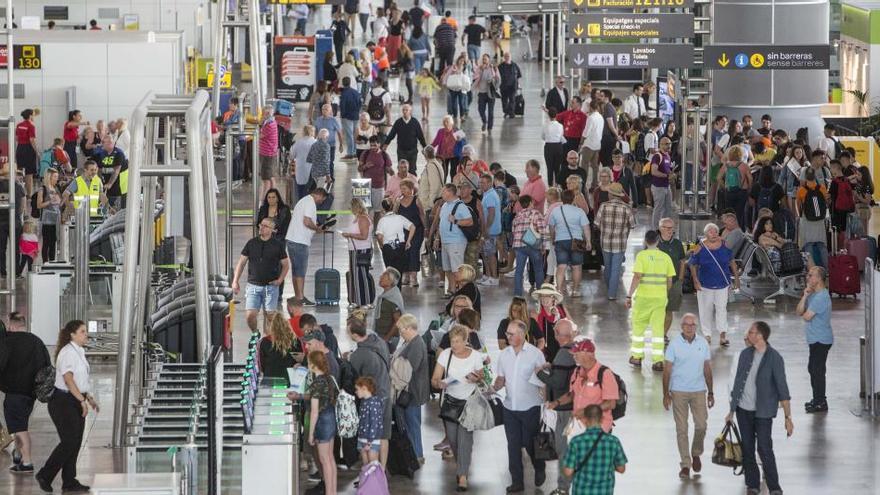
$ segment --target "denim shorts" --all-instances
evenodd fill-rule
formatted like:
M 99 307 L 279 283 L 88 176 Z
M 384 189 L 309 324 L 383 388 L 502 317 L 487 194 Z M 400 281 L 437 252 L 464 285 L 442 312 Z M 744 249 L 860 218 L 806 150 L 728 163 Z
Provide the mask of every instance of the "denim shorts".
M 495 255 L 497 251 L 497 243 L 498 235 L 489 235 L 482 240 L 482 252 L 485 256 L 490 257 Z
M 337 431 L 337 424 L 335 415 L 335 411 L 333 407 L 327 407 L 319 413 L 314 432 L 314 438 L 317 443 L 326 443 L 333 442 Z
M 583 264 L 583 254 L 585 253 L 572 251 L 571 246 L 571 240 L 564 240 L 554 242 L 557 265 L 563 264 L 573 266 L 579 266 Z
M 246 310 L 258 310 L 262 309 L 266 311 L 275 311 L 278 307 L 279 287 L 274 285 L 268 285 L 262 286 L 254 285 L 249 283 L 246 287 Z
M 380 450 L 381 445 L 381 441 L 377 439 L 371 441 L 365 440 L 367 439 L 358 438 L 357 443 L 357 450 L 361 451 L 365 449 L 365 447 L 369 445 L 371 451 L 378 453 Z
M 308 245 L 287 241 L 287 251 L 291 266 L 290 269 L 293 277 L 300 278 L 305 278 L 308 266 L 309 249 Z

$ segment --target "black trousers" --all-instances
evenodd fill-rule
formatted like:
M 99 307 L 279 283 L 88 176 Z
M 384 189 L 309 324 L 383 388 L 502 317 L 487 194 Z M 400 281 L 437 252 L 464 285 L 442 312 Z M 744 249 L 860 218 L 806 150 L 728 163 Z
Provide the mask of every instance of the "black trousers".
M 616 147 L 617 143 L 616 137 L 612 134 L 603 132 L 601 140 L 600 157 L 600 161 L 603 166 L 610 168 L 613 166 L 612 153 Z
M 44 224 L 41 226 L 42 240 L 43 244 L 41 250 L 42 259 L 43 263 L 55 260 L 57 247 L 57 225 L 51 224 Z
M 397 156 L 398 160 L 406 159 L 409 167 L 409 172 L 415 175 L 417 174 L 417 169 L 418 149 L 403 150 L 398 147 L 397 152 Z
M 455 46 L 447 47 L 438 47 L 436 50 L 436 55 L 439 59 L 437 71 L 438 76 L 443 73 L 444 69 L 448 66 L 454 65 L 453 63 L 455 52 Z
M 814 403 L 822 403 L 826 402 L 826 365 L 827 357 L 832 345 L 819 343 L 813 343 L 809 345 L 808 369 L 813 395 L 813 399 Z
M 384 263 L 386 267 L 392 267 L 398 270 L 401 275 L 406 271 L 407 261 L 405 250 L 405 245 L 401 243 L 396 243 L 396 245 L 388 244 L 383 244 L 381 251 Z M 401 286 L 402 278 L 398 280 L 398 288 Z
M 76 465 L 85 427 L 85 419 L 82 414 L 82 407 L 73 395 L 67 392 L 56 389 L 48 404 L 48 411 L 60 438 L 60 442 L 51 453 L 44 466 L 36 475 L 43 479 L 52 482 L 59 472 L 62 471 L 62 487 L 71 487 L 77 485 L 76 474 Z
M 541 409 L 539 405 L 525 411 L 513 411 L 506 408 L 503 409 L 503 423 L 507 442 L 509 469 L 513 486 L 524 486 L 524 481 L 522 455 L 522 449 L 525 448 L 537 473 L 545 472 L 545 461 L 534 459 L 534 439 L 540 428 Z
M 515 116 L 515 108 L 516 86 L 512 87 L 506 88 L 501 88 L 501 99 L 502 105 L 503 115 L 508 116 Z
M 565 147 L 564 143 L 544 143 L 544 153 L 545 163 L 547 170 L 547 175 L 546 173 L 548 187 L 555 185 L 558 174 L 561 172 L 561 168 L 565 160 Z
M 8 224 L 0 224 L 0 276 L 6 276 L 7 272 L 6 257 L 7 253 L 9 229 Z M 14 253 L 14 258 L 17 262 L 19 256 L 18 241 L 21 234 L 21 226 L 17 226 L 15 239 L 13 239 Z
M 443 159 L 444 181 L 451 181 L 455 175 L 458 162 L 458 159 L 454 158 L 447 158 Z

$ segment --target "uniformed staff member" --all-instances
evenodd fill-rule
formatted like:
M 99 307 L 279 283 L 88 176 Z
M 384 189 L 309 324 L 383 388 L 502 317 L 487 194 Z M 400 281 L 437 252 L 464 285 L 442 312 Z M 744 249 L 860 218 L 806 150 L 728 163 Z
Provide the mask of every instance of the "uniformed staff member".
M 71 195 L 73 198 L 73 206 L 75 210 L 81 201 L 88 201 L 90 206 L 90 217 L 96 217 L 100 216 L 99 208 L 101 204 L 108 208 L 108 199 L 104 191 L 104 186 L 101 178 L 97 176 L 98 170 L 98 164 L 93 160 L 87 160 L 85 164 L 81 175 L 71 182 L 63 194 L 62 200 L 62 204 L 67 205 Z
M 112 136 L 103 136 L 101 147 L 95 150 L 92 159 L 99 164 L 101 179 L 104 185 L 103 190 L 108 196 L 110 205 L 117 209 L 124 207 L 128 186 L 128 161 L 123 151 L 116 146 Z
M 651 229 L 645 236 L 646 248 L 637 254 L 634 269 L 634 275 L 626 301 L 626 308 L 632 308 L 632 336 L 630 364 L 639 368 L 644 357 L 645 337 L 646 329 L 650 323 L 651 331 L 648 336 L 652 343 L 652 370 L 663 371 L 664 346 L 663 331 L 669 290 L 676 272 L 671 257 L 658 249 L 659 233 Z

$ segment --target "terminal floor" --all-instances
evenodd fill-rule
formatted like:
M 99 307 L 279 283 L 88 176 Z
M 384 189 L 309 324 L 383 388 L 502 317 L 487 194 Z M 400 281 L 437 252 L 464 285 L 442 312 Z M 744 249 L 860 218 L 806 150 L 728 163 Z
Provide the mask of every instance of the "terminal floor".
M 787 439 L 778 420 L 773 433 L 782 486 L 789 494 L 879 494 L 880 453 L 877 448 L 878 423 L 863 415 L 859 392 L 859 337 L 864 333 L 864 293 L 856 300 L 834 300 L 833 324 L 836 340 L 828 359 L 828 414 L 806 415 L 801 404 L 811 399 L 802 321 L 795 314 L 796 299 L 784 298 L 774 305 L 731 304 L 729 311 L 732 346 L 728 349 L 712 348 L 717 404 L 710 414 L 703 473 L 686 482 L 678 479 L 678 458 L 672 414 L 662 409 L 661 376 L 646 369 L 638 371 L 627 366 L 629 314 L 621 302 L 608 303 L 598 273 L 585 275 L 582 298 L 564 301 L 581 331 L 597 340 L 597 359 L 618 371 L 627 384 L 631 396 L 627 416 L 619 421 L 614 433 L 620 437 L 629 460 L 626 473 L 617 477 L 617 494 L 731 494 L 744 492 L 743 478 L 710 463 L 711 440 L 721 431 L 734 361 L 742 346 L 742 337 L 752 320 L 767 320 L 774 331 L 770 341 L 784 356 L 791 394 L 795 432 Z M 471 106 L 470 119 L 464 126 L 481 159 L 500 162 L 522 180 L 526 158 L 542 158 L 540 99 L 541 65 L 521 62 L 527 103 L 526 118 L 502 119 L 499 107 L 493 135 L 480 135 L 476 102 Z M 111 360 L 92 362 L 93 386 L 103 408 L 98 416 L 90 416 L 87 423 L 88 440 L 79 460 L 80 480 L 88 485 L 95 473 L 121 472 L 125 465 L 122 452 L 109 449 L 116 364 Z M 411 480 L 395 476 L 390 478 L 391 493 L 447 494 L 455 491 L 454 465 L 430 450 L 443 437 L 437 403 L 432 401 L 423 409 L 423 440 L 427 461 Z M 499 495 L 510 482 L 503 428 L 476 433 L 470 479 L 471 493 Z M 492 357 L 497 356 L 496 326 L 505 313 L 512 294 L 512 279 L 504 279 L 500 287 L 484 289 L 481 337 L 488 344 Z M 404 288 L 406 311 L 416 314 L 426 327 L 446 302 L 435 280 L 424 280 L 418 289 Z M 39 468 L 57 443 L 57 436 L 44 405 L 37 405 L 31 423 L 35 463 Z M 0 494 L 28 495 L 40 492 L 31 476 L 12 476 L 5 468 L 10 462 L 8 455 L 0 453 Z M 320 308 L 313 310 L 319 321 L 333 326 L 344 349 L 352 346 L 343 329 L 347 304 L 344 294 L 339 308 Z M 357 174 L 352 163 L 337 163 L 336 207 L 345 209 L 350 194 L 348 179 Z M 526 493 L 549 494 L 556 486 L 557 462 L 548 462 L 547 481 L 541 489 L 533 487 L 531 469 L 526 461 Z M 639 228 L 632 234 L 624 280 L 627 287 L 631 279 L 632 251 L 639 243 L 650 217 L 647 211 L 639 212 Z M 238 465 L 227 465 L 223 493 L 240 494 Z M 334 253 L 333 266 L 343 273 L 347 270 L 347 247 L 338 241 L 329 243 Z M 246 343 L 248 333 L 242 312 L 236 314 L 234 342 Z M 339 492 L 353 494 L 354 472 L 340 472 Z M 444 105 L 440 96 L 434 102 L 429 135 L 438 127 Z M 247 208 L 251 200 L 246 187 L 235 190 L 235 208 Z M 321 242 L 316 239 L 310 253 L 310 273 L 320 266 Z M 236 254 L 251 233 L 239 228 L 233 242 Z M 695 296 L 686 296 L 681 311 L 697 312 Z M 154 465 L 156 471 L 171 465 L 159 455 Z M 245 352 L 242 346 L 234 347 L 235 358 L 241 359 Z M 311 297 L 313 286 L 310 276 L 306 282 L 306 293 Z M 381 259 L 376 255 L 375 278 L 381 271 Z M 284 294 L 293 293 L 289 279 Z M 872 232 L 880 230 L 874 221 Z M 672 331 L 678 327 L 678 313 Z

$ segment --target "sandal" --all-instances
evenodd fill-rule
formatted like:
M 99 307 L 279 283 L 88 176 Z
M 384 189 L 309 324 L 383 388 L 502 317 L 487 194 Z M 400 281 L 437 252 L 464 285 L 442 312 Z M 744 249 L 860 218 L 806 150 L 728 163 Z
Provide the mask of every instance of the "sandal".
M 730 341 L 726 339 L 725 340 L 721 340 L 719 344 L 722 347 L 729 347 L 730 343 Z
M 635 367 L 640 368 L 642 365 L 642 359 L 631 357 L 629 360 L 629 364 Z
M 657 362 L 652 365 L 652 370 L 656 372 L 662 372 L 664 369 L 664 364 L 662 361 L 658 362 Z

